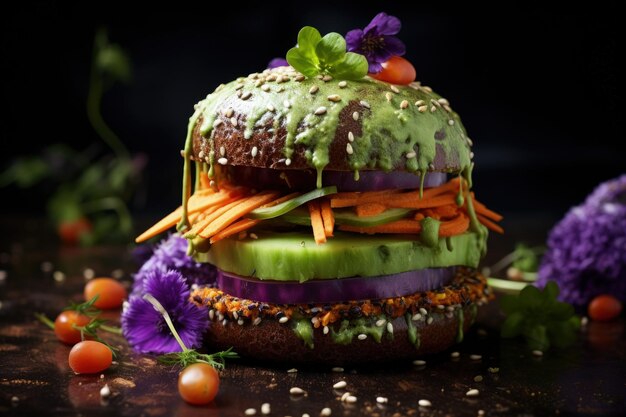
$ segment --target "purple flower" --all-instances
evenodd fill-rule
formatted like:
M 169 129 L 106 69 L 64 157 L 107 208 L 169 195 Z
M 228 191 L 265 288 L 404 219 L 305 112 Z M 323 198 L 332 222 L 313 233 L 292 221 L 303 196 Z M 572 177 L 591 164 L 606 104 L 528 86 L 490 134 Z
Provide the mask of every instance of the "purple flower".
M 162 272 L 155 270 L 147 274 L 143 286 L 142 294 L 131 296 L 122 313 L 121 321 L 123 333 L 131 346 L 138 352 L 161 354 L 173 352 L 180 352 L 181 348 L 170 331 L 162 315 L 147 301 L 142 298 L 143 293 L 149 293 L 161 303 L 170 316 L 176 329 L 185 345 L 190 348 L 199 347 L 202 342 L 203 334 L 208 326 L 207 312 L 189 301 L 190 293 L 186 282 L 179 272 L 173 271 Z
M 268 64 L 267 67 L 269 69 L 277 68 L 275 67 L 287 66 L 289 65 L 286 59 L 277 57 L 277 58 L 272 59 Z
M 560 299 L 581 307 L 597 295 L 609 293 L 626 303 L 626 174 L 613 180 L 604 183 L 597 187 L 581 206 L 571 208 L 563 220 L 554 227 L 548 238 L 548 249 L 540 265 L 538 285 L 543 286 L 550 280 L 556 280 L 561 289 Z
M 134 276 L 133 295 L 141 291 L 147 275 L 156 270 L 164 273 L 169 270 L 174 270 L 180 272 L 188 285 L 195 284 L 204 285 L 213 283 L 215 281 L 216 273 L 215 267 L 210 264 L 197 262 L 187 255 L 187 248 L 188 244 L 187 240 L 178 234 L 172 234 L 157 245 L 152 255 Z
M 364 55 L 369 63 L 369 73 L 379 73 L 382 69 L 382 64 L 388 60 L 393 56 L 400 56 L 405 54 L 405 44 L 395 36 L 401 29 L 401 21 L 396 17 L 390 16 L 383 12 L 381 12 L 373 18 L 371 22 L 362 30 L 356 29 L 349 31 L 346 35 L 347 50 Z

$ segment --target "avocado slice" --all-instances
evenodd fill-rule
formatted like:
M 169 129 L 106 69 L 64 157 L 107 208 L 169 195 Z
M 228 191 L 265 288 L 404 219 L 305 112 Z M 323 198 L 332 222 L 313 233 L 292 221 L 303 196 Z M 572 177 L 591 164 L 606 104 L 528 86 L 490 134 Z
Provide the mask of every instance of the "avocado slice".
M 244 276 L 253 276 L 260 279 L 266 279 L 302 282 L 313 279 L 331 279 L 356 276 L 375 276 L 393 274 L 412 270 L 463 265 L 476 268 L 480 259 L 479 240 L 484 238 L 472 232 L 450 237 L 452 250 L 448 250 L 445 239 L 441 238 L 436 246 L 431 247 L 424 244 L 415 235 L 374 235 L 365 237 L 359 234 L 336 232 L 335 236 L 322 245 L 316 245 L 311 232 L 279 232 L 259 230 L 257 239 L 231 237 L 215 243 L 207 253 L 195 253 L 196 261 L 209 262 L 225 271 Z

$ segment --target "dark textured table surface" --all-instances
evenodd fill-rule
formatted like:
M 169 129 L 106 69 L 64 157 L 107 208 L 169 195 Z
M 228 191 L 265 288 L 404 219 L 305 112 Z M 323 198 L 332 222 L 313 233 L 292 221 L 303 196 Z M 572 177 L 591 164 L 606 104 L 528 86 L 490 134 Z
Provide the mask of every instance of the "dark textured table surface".
M 70 348 L 58 342 L 53 333 L 33 317 L 34 312 L 43 312 L 53 318 L 70 299 L 79 300 L 84 283 L 83 270 L 90 267 L 99 275 L 109 275 L 118 268 L 125 273 L 121 279 L 129 282 L 134 267 L 126 247 L 77 249 L 59 248 L 53 243 L 47 243 L 39 222 L 20 224 L 24 236 L 16 241 L 3 240 L 0 251 L 0 415 L 169 416 L 243 416 L 246 409 L 255 408 L 260 416 L 262 403 L 269 403 L 273 416 L 319 416 L 322 409 L 329 406 L 334 416 L 418 416 L 427 415 L 492 416 L 595 415 L 626 415 L 626 340 L 624 319 L 609 323 L 589 323 L 581 332 L 579 341 L 567 350 L 551 350 L 542 357 L 534 357 L 520 341 L 502 341 L 496 328 L 500 319 L 495 303 L 480 313 L 478 323 L 461 344 L 442 354 L 423 358 L 427 364 L 417 367 L 410 363 L 378 364 L 346 368 L 343 374 L 322 368 L 298 368 L 296 372 L 288 372 L 293 366 L 273 366 L 241 360 L 230 362 L 222 374 L 220 392 L 215 402 L 206 408 L 186 405 L 178 396 L 176 388 L 177 370 L 157 363 L 153 357 L 133 354 L 122 338 L 110 338 L 111 343 L 122 346 L 122 354 L 116 363 L 101 375 L 76 375 L 68 368 L 67 359 Z M 52 262 L 52 271 L 63 271 L 65 281 L 56 282 L 51 272 L 42 272 L 42 262 Z M 113 393 L 106 403 L 101 401 L 99 391 L 107 383 Z M 343 391 L 348 391 L 357 397 L 357 403 L 347 404 L 340 401 Z M 305 390 L 305 396 L 290 396 L 289 389 L 295 385 Z M 341 380 L 348 382 L 346 390 L 333 390 L 333 384 Z M 479 389 L 478 397 L 466 397 L 468 389 Z M 430 400 L 431 407 L 419 407 L 419 399 Z M 389 398 L 386 405 L 376 404 L 379 396 Z M 459 358 L 450 357 L 453 350 L 461 353 Z M 482 355 L 479 360 L 469 355 Z M 115 320 L 119 312 L 110 316 Z

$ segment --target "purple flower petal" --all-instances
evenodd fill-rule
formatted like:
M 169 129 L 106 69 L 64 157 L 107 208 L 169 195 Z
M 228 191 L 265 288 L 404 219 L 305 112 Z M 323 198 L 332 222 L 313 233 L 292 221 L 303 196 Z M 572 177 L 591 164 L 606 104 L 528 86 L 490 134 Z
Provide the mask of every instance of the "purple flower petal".
M 190 348 L 199 347 L 202 342 L 203 334 L 208 326 L 208 318 L 205 310 L 190 302 L 188 285 L 179 272 L 173 271 L 162 272 L 155 270 L 148 274 L 143 284 L 143 293 L 149 293 L 161 303 L 170 316 L 176 329 L 186 346 Z M 141 295 L 132 295 L 124 309 L 121 319 L 123 333 L 131 346 L 137 351 L 144 353 L 155 353 L 159 354 L 182 351 L 160 313 L 147 301 L 142 298 Z
M 365 27 L 364 32 L 366 34 L 370 34 L 370 32 L 374 32 L 371 34 L 380 35 L 394 35 L 400 32 L 401 27 L 401 23 L 399 19 L 394 16 L 390 16 L 383 12 L 381 12 L 374 17 L 370 23 Z
M 347 51 L 352 52 L 359 50 L 362 42 L 363 32 L 361 29 L 355 29 L 348 32 L 345 37 L 347 47 Z
M 270 69 L 277 68 L 275 67 L 287 66 L 289 65 L 286 59 L 284 58 L 277 57 L 275 58 L 274 58 L 268 63 L 267 68 Z
M 390 54 L 389 55 L 388 60 L 392 56 L 403 56 L 406 52 L 406 48 L 404 43 L 398 38 L 394 36 L 385 36 L 384 38 L 385 48 L 386 52 Z
M 551 231 L 548 240 L 548 249 L 542 260 L 537 284 L 542 287 L 549 280 L 555 280 L 561 289 L 560 299 L 579 306 L 583 306 L 597 295 L 605 293 L 613 294 L 622 301 L 626 303 L 626 174 L 602 184 L 587 198 L 584 204 L 572 208 L 561 221 Z
M 368 66 L 368 73 L 372 74 L 376 74 L 381 72 L 383 68 L 381 64 L 377 62 L 370 62 Z

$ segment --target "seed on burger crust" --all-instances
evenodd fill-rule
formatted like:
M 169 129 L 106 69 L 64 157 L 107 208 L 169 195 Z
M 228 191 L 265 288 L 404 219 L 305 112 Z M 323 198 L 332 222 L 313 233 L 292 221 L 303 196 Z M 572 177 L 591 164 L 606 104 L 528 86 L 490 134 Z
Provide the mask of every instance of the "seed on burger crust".
M 223 120 L 221 119 L 216 119 L 213 124 L 213 128 L 215 128 L 219 126 L 223 123 Z
M 289 109 L 291 106 L 291 104 L 289 100 L 284 100 L 283 104 L 285 108 Z
M 345 88 L 347 86 L 347 82 L 345 81 L 340 81 L 338 84 L 339 88 Z
M 388 322 L 386 327 L 387 331 L 391 334 L 393 334 L 394 330 L 393 324 L 390 322 Z
M 305 78 L 305 76 L 301 74 L 300 74 L 295 77 L 295 81 L 300 82 L 304 80 Z
M 407 159 L 411 159 L 416 157 L 416 153 L 415 151 L 411 151 L 409 152 L 405 154 L 407 155 L 405 155 Z
M 415 106 L 423 106 L 425 104 L 424 100 L 418 100 L 415 102 Z
M 418 405 L 422 407 L 431 407 L 432 405 L 430 401 L 425 399 L 421 399 L 418 401 Z
M 379 404 L 386 404 L 388 403 L 388 399 L 389 398 L 380 396 L 376 398 L 376 402 Z
M 327 96 L 327 98 L 330 101 L 334 102 L 338 102 L 342 99 L 341 98 L 340 96 L 336 94 L 334 94 Z
M 310 95 L 311 94 L 314 94 L 318 92 L 319 88 L 317 85 L 313 85 L 309 90 Z
M 257 146 L 254 146 L 251 151 L 251 155 L 254 159 L 258 154 L 258 150 Z
M 328 326 L 324 326 L 323 329 L 323 334 L 326 335 L 328 334 L 330 330 Z
M 430 109 L 431 113 L 434 113 L 437 109 L 437 107 L 433 105 Z
M 389 103 L 392 100 L 393 96 L 390 92 L 386 92 L 385 95 L 386 98 Z
M 395 85 L 390 85 L 390 87 L 391 91 L 392 91 L 397 94 L 401 92 L 400 91 Z
M 347 382 L 345 381 L 340 381 L 336 383 L 333 386 L 334 389 L 341 389 L 346 388 L 347 384 Z
M 424 316 L 428 315 L 428 311 L 424 308 L 419 308 L 420 314 L 422 314 Z
M 323 115 L 327 112 L 327 108 L 323 106 L 321 106 L 317 108 L 314 113 L 316 115 Z
M 386 319 L 380 319 L 376 321 L 375 325 L 378 327 L 383 327 L 386 323 L 387 322 Z
M 282 316 L 279 320 L 278 319 L 279 323 L 283 324 L 288 322 L 289 320 L 289 318 L 285 316 L 283 318 Z
M 269 92 L 270 90 L 270 86 L 266 84 L 263 84 L 261 87 L 261 89 L 265 92 Z
M 425 113 L 428 109 L 429 108 L 425 105 L 423 105 L 418 107 L 418 111 L 421 113 Z
M 262 321 L 261 317 L 258 317 L 254 319 L 252 324 L 255 326 L 258 326 L 261 322 Z
M 229 119 L 232 126 L 236 127 L 238 123 L 237 119 L 236 117 L 232 117 Z
M 252 93 L 249 91 L 247 91 L 243 93 L 241 97 L 242 100 L 246 100 L 251 97 Z
M 348 140 L 351 142 L 353 142 L 355 138 L 354 139 L 354 135 L 352 131 L 349 131 L 348 134 Z
M 367 339 L 367 335 L 362 333 L 357 336 L 358 340 L 363 340 Z
M 322 78 L 323 81 L 326 82 L 330 81 L 334 78 L 332 76 L 328 75 L 324 75 Z
M 219 150 L 220 154 L 220 156 L 224 156 L 225 154 L 225 147 L 223 146 L 221 146 Z
M 359 112 L 355 111 L 356 112 L 353 112 L 352 116 L 354 120 L 354 121 L 358 121 L 360 115 Z
M 219 158 L 217 162 L 221 165 L 226 165 L 228 162 L 227 158 L 223 157 Z
M 403 100 L 400 104 L 400 108 L 402 109 L 406 109 L 409 105 L 409 104 L 408 100 Z
M 292 387 L 291 389 L 290 387 L 289 393 L 292 395 L 301 395 L 305 393 L 306 392 L 302 389 L 298 387 Z
M 449 103 L 447 99 L 443 98 L 440 98 L 436 101 L 442 105 L 449 105 Z
M 448 120 L 448 124 L 451 126 L 453 126 L 455 122 L 453 119 L 449 119 L 451 120 Z
M 471 397 L 475 397 L 479 396 L 480 393 L 478 389 L 471 389 L 466 392 L 466 396 Z
M 370 104 L 366 101 L 364 100 L 359 101 L 360 105 L 368 109 L 372 108 L 371 107 Z
M 285 161 L 285 165 L 287 166 L 291 165 L 291 161 L 292 162 L 290 158 L 287 158 Z
M 268 111 L 273 112 L 275 111 L 275 107 L 271 104 L 268 104 L 266 108 L 267 108 Z
M 229 108 L 225 111 L 224 115 L 228 118 L 232 117 L 234 112 L 233 108 Z
M 434 320 L 435 319 L 431 316 L 430 318 L 429 316 L 426 322 L 428 325 L 432 324 L 432 323 Z
M 352 155 L 354 151 L 352 145 L 349 143 L 347 143 L 346 146 L 346 152 L 350 155 Z

